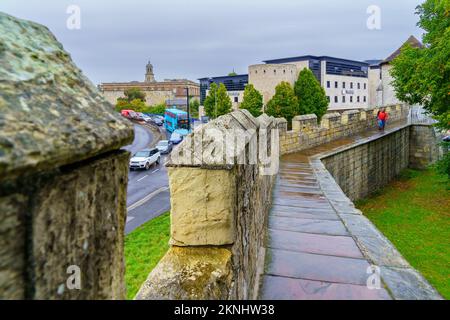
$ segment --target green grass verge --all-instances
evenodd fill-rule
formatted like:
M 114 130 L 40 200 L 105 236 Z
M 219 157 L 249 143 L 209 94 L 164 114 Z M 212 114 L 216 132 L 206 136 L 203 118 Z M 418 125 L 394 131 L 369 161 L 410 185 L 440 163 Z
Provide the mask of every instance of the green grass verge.
M 446 299 L 450 299 L 450 252 L 449 248 L 450 234 L 450 193 L 448 187 L 449 182 L 446 177 L 438 174 L 435 168 L 431 168 L 425 171 L 405 170 L 398 179 L 394 181 L 386 187 L 369 198 L 355 202 L 357 206 L 397 248 L 413 267 L 420 271 L 423 275 Z
M 169 213 L 166 213 L 144 224 L 126 236 L 125 241 L 125 251 L 126 271 L 125 275 L 127 290 L 127 299 L 133 299 L 142 284 L 146 279 L 148 275 L 167 251 L 169 247 L 168 244 L 170 232 L 170 218 Z

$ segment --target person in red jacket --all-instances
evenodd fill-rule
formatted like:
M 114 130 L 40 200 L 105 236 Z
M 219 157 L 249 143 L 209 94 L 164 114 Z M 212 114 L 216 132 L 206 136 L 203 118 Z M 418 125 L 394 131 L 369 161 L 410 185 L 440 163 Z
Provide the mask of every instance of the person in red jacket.
M 383 130 L 384 131 L 387 119 L 388 119 L 388 115 L 384 107 L 378 112 L 377 117 L 379 130 Z

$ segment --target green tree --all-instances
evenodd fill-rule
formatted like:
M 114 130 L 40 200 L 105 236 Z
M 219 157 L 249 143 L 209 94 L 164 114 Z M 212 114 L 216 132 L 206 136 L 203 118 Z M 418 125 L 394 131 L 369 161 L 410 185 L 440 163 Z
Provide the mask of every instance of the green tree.
M 232 103 L 227 93 L 226 87 L 221 83 L 219 87 L 213 82 L 210 86 L 209 92 L 204 102 L 205 114 L 211 118 L 215 118 L 228 113 L 231 112 Z
M 129 103 L 130 109 L 135 111 L 136 112 L 144 112 L 146 111 L 148 107 L 145 103 L 145 102 L 140 99 L 134 99 Z
M 288 82 L 282 82 L 276 86 L 275 90 L 275 94 L 272 98 L 268 103 L 265 111 L 269 116 L 280 117 L 284 117 L 288 122 L 288 124 L 291 124 L 292 119 L 295 115 L 295 111 L 298 107 L 298 100 L 292 87 Z
M 216 97 L 218 88 L 216 83 L 212 83 L 210 86 L 208 93 L 204 101 L 204 109 L 205 113 L 208 117 L 213 118 L 215 114 Z
M 198 118 L 199 114 L 199 110 L 200 104 L 199 100 L 196 98 L 192 98 L 190 101 L 190 112 L 192 117 L 194 118 Z
M 450 0 L 428 0 L 416 8 L 416 13 L 419 17 L 418 26 L 425 30 L 425 33 L 422 40 L 424 45 L 422 48 L 415 48 L 410 45 L 405 45 L 402 49 L 400 55 L 392 61 L 392 65 L 391 74 L 394 79 L 392 83 L 396 91 L 396 96 L 402 101 L 412 104 L 421 104 L 438 122 L 438 126 L 445 129 L 450 128 L 450 51 Z
M 232 110 L 232 102 L 229 96 L 226 88 L 224 84 L 222 83 L 221 83 L 217 91 L 217 117 L 226 114 L 230 113 Z
M 237 74 L 234 70 L 227 75 L 229 76 L 237 76 Z
M 134 87 L 136 88 L 131 88 L 124 91 L 125 98 L 126 98 L 128 102 L 130 102 L 136 99 L 138 99 L 144 101 L 146 100 L 146 94 L 139 88 L 138 88 Z
M 241 109 L 246 109 L 255 117 L 257 117 L 262 114 L 263 101 L 263 97 L 260 93 L 260 92 L 256 90 L 252 84 L 248 84 L 245 88 L 243 101 L 240 106 Z
M 163 103 L 155 105 L 146 108 L 145 113 L 156 114 L 162 115 L 164 114 L 166 109 L 166 105 Z
M 298 107 L 295 111 L 295 115 L 304 114 L 315 114 L 320 121 L 321 117 L 327 112 L 328 102 L 325 91 L 320 84 L 312 72 L 309 68 L 304 68 L 299 74 L 298 80 L 296 82 L 294 88 L 295 94 L 298 100 Z

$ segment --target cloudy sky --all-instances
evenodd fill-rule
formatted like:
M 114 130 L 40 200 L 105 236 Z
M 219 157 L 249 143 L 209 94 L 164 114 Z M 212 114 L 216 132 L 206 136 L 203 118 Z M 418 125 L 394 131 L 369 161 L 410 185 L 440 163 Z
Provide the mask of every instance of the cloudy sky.
M 418 0 L 228 0 L 9 0 L 0 0 L 0 11 L 22 18 L 39 22 L 49 27 L 85 74 L 96 84 L 104 82 L 143 80 L 147 61 L 152 60 L 157 80 L 168 78 L 187 78 L 195 80 L 201 77 L 224 75 L 234 70 L 238 73 L 247 73 L 247 66 L 268 59 L 310 54 L 317 55 L 326 55 L 359 60 L 385 58 L 396 49 L 412 34 L 420 39 L 421 31 L 416 25 L 415 7 L 423 1 Z M 78 5 L 81 11 L 81 28 L 73 30 L 67 29 L 67 20 L 70 15 L 66 12 L 69 5 Z M 368 15 L 367 8 L 372 5 L 379 6 L 381 15 L 381 30 L 370 30 L 367 26 Z

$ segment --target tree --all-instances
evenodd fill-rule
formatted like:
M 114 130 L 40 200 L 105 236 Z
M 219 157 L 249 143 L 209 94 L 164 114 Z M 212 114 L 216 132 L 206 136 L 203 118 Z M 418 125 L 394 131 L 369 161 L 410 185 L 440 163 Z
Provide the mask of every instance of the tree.
M 166 105 L 163 103 L 155 105 L 146 108 L 145 113 L 155 114 L 164 115 L 166 109 Z
M 148 107 L 145 103 L 145 102 L 140 99 L 133 99 L 129 104 L 130 109 L 136 112 L 145 112 Z
M 146 94 L 143 92 L 142 92 L 140 88 L 138 88 L 134 87 L 136 88 L 131 88 L 124 91 L 125 98 L 126 98 L 128 102 L 130 102 L 136 99 L 138 99 L 142 101 L 145 101 L 146 99 Z
M 295 111 L 295 115 L 304 114 L 315 114 L 320 121 L 321 117 L 327 112 L 329 102 L 328 102 L 325 91 L 309 68 L 304 68 L 299 74 L 298 80 L 296 81 L 294 89 L 296 96 L 298 100 L 298 107 Z
M 241 109 L 246 109 L 255 117 L 257 117 L 262 114 L 263 101 L 263 97 L 260 93 L 260 92 L 256 90 L 252 84 L 248 84 L 245 88 L 243 101 L 240 106 Z
M 204 102 L 205 112 L 207 116 L 211 118 L 215 118 L 224 114 L 231 112 L 232 103 L 227 93 L 226 87 L 222 83 L 218 88 L 216 83 L 212 83 L 210 86 L 209 92 Z
M 287 120 L 289 125 L 291 123 L 292 119 L 295 115 L 295 111 L 298 107 L 298 100 L 292 87 L 288 82 L 281 82 L 275 89 L 275 94 L 272 98 L 267 104 L 266 113 L 270 116 L 279 117 L 283 117 Z
M 190 99 L 190 112 L 193 118 L 198 118 L 199 114 L 199 109 L 200 103 L 198 99 L 197 98 L 194 98 Z
M 205 113 L 208 117 L 213 118 L 215 113 L 216 98 L 217 90 L 218 88 L 216 83 L 212 83 L 210 86 L 208 94 L 205 99 L 204 102 L 204 109 Z
M 226 114 L 230 113 L 232 110 L 232 102 L 229 96 L 226 88 L 224 84 L 222 83 L 221 83 L 217 91 L 217 117 Z
M 234 70 L 227 75 L 229 76 L 237 76 L 237 74 Z
M 397 98 L 402 101 L 412 104 L 421 104 L 438 122 L 438 126 L 445 129 L 450 129 L 450 93 L 449 95 L 450 81 L 450 1 L 446 0 L 428 0 L 416 8 L 416 12 L 419 16 L 418 26 L 425 30 L 425 33 L 422 40 L 424 45 L 422 48 L 414 48 L 409 45 L 405 45 L 402 49 L 400 55 L 395 58 L 392 62 L 391 74 L 394 79 L 392 83 L 395 89 Z

